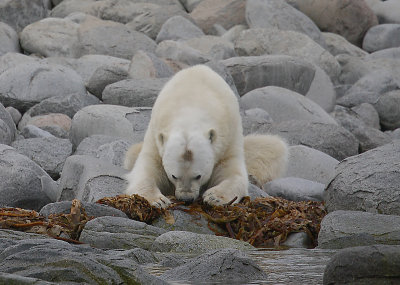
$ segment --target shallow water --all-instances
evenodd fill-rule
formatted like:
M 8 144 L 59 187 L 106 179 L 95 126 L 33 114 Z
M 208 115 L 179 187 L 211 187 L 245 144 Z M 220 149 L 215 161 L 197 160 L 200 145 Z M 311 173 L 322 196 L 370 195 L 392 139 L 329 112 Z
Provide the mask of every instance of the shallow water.
M 265 249 L 248 252 L 245 253 L 257 262 L 260 267 L 268 274 L 268 278 L 265 280 L 259 280 L 248 283 L 229 283 L 234 285 L 245 284 L 268 284 L 303 285 L 322 284 L 324 270 L 326 265 L 331 257 L 336 251 L 334 250 L 310 249 L 300 249 L 274 250 Z M 177 280 L 169 283 L 178 285 L 187 284 L 222 284 L 224 283 L 210 282 L 191 282 L 183 280 Z M 160 275 L 169 268 L 167 268 L 156 266 L 147 269 L 153 274 Z

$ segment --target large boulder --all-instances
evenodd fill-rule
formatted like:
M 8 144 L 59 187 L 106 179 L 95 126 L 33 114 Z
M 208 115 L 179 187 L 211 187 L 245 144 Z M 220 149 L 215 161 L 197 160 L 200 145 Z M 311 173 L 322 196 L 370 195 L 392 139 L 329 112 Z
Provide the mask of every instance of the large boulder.
M 373 245 L 371 246 L 359 246 L 341 250 L 331 258 L 326 267 L 324 272 L 323 283 L 324 285 L 333 284 L 375 284 L 379 285 L 388 284 L 395 284 L 400 282 L 400 274 L 398 270 L 400 266 L 400 246 L 382 245 Z
M 245 110 L 253 108 L 260 108 L 268 112 L 274 122 L 278 123 L 291 120 L 301 120 L 309 122 L 316 122 L 337 125 L 337 122 L 326 112 L 318 105 L 304 96 L 296 92 L 284 88 L 273 86 L 266 87 L 255 89 L 247 93 L 241 97 L 239 102 L 241 107 Z
M 386 215 L 357 211 L 347 211 L 339 210 L 330 213 L 321 221 L 321 229 L 318 238 L 318 247 L 334 249 L 363 245 L 384 244 L 400 244 L 400 216 Z
M 400 193 L 398 190 L 398 182 L 400 178 L 400 166 L 398 162 L 400 159 L 400 140 L 394 140 L 393 142 L 358 155 L 343 160 L 335 169 L 335 176 L 326 188 L 326 206 L 329 212 L 337 210 L 357 210 L 390 215 L 400 215 Z
M 322 46 L 325 46 L 325 42 L 319 29 L 311 19 L 301 12 L 291 6 L 283 0 L 248 0 L 246 6 L 246 19 L 250 28 L 276 28 L 280 30 L 290 30 L 306 34 L 307 35 L 316 42 Z
M 16 150 L 11 147 L 4 145 L 0 145 L 0 193 L 1 199 L 0 206 L 18 207 L 27 209 L 38 210 L 48 203 L 57 201 L 57 193 L 56 184 L 47 173 L 31 160 L 27 157 L 16 152 Z
M 67 95 L 75 93 L 85 94 L 86 90 L 82 78 L 73 70 L 60 65 L 53 65 L 36 62 L 29 62 L 24 64 L 20 64 L 8 69 L 0 74 L 0 101 L 6 106 L 10 105 L 21 111 L 25 111 L 34 105 L 45 99 L 58 95 Z
M 350 42 L 360 47 L 363 38 L 367 30 L 371 27 L 378 24 L 377 18 L 373 12 L 363 0 L 288 0 L 301 11 L 313 20 L 316 25 L 323 31 L 335 33 L 345 37 Z

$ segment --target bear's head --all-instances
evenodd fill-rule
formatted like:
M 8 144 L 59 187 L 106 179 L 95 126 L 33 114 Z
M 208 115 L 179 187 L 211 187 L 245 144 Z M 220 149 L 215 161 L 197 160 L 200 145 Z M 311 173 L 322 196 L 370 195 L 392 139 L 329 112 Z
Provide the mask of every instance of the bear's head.
M 160 134 L 158 139 L 162 149 L 162 163 L 165 171 L 168 178 L 175 187 L 175 197 L 180 200 L 189 202 L 194 200 L 199 196 L 201 187 L 208 182 L 213 171 L 215 160 L 213 147 L 213 143 L 215 139 L 215 131 L 212 129 L 204 133 L 198 131 L 189 134 L 177 133 L 170 134 L 167 138 L 164 134 Z

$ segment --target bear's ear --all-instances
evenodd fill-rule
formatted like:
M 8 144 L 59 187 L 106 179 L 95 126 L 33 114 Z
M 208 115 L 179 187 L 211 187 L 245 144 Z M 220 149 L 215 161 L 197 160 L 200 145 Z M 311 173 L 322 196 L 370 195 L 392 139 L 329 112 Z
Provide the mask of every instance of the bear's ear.
M 214 129 L 210 129 L 208 133 L 208 137 L 211 143 L 215 143 L 214 142 L 216 138 L 216 131 Z

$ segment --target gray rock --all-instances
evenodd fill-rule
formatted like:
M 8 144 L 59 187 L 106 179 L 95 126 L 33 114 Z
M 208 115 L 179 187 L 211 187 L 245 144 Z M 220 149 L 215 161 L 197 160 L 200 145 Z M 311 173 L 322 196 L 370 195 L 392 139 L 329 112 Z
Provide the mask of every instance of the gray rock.
M 283 54 L 291 56 L 300 57 L 317 65 L 321 68 L 332 78 L 336 78 L 340 72 L 340 65 L 332 55 L 306 35 L 301 32 L 280 30 L 273 28 L 251 29 L 242 32 L 235 42 L 235 51 L 241 56 L 254 56 L 270 54 Z
M 181 6 L 173 5 L 164 5 L 168 3 L 161 1 L 157 1 L 159 2 L 154 4 L 147 3 L 147 0 L 144 4 L 146 5 L 140 14 L 134 17 L 134 19 L 127 23 L 126 26 L 131 29 L 135 30 L 144 34 L 153 39 L 155 39 L 159 33 L 162 26 L 167 20 L 174 16 L 188 17 L 188 14 L 183 10 Z
M 15 125 L 17 125 L 20 120 L 22 117 L 21 113 L 18 110 L 11 106 L 8 106 L 6 109 L 9 114 L 10 114 Z
M 0 43 L 1 41 L 0 48 L 0 56 L 5 54 L 8 52 L 16 52 L 16 53 L 20 52 L 20 49 L 18 36 L 16 32 L 13 28 L 6 24 L 2 22 L 0 22 Z
M 227 30 L 236 25 L 242 25 L 246 24 L 245 17 L 245 10 L 246 2 L 239 0 L 228 1 L 222 0 L 204 0 L 196 6 L 196 7 L 190 14 L 198 26 L 202 29 L 205 34 L 209 34 L 214 35 L 218 34 L 218 29 L 222 28 Z
M 94 134 L 103 135 L 107 135 L 131 140 L 135 143 L 142 141 L 150 118 L 151 112 L 151 108 L 130 108 L 122 106 L 108 105 L 95 105 L 85 107 L 75 114 L 72 121 L 71 132 L 71 141 L 76 146 L 85 138 Z
M 157 57 L 153 54 L 145 51 L 138 51 L 133 57 L 130 63 L 128 73 L 129 77 L 133 79 L 161 78 L 167 78 L 171 77 L 174 73 L 172 69 L 162 60 Z
M 291 120 L 262 126 L 257 129 L 252 130 L 259 133 L 269 133 L 276 134 L 282 137 L 291 145 L 304 145 L 323 152 L 340 161 L 344 158 L 358 154 L 359 142 L 354 136 L 353 134 L 341 126 L 330 124 L 314 122 L 310 122 L 299 120 Z
M 69 244 L 66 242 L 53 239 L 43 239 L 39 240 L 28 240 L 16 241 L 1 253 L 0 271 L 4 273 L 11 273 L 22 277 L 35 278 L 45 281 L 52 281 L 58 284 L 63 283 L 78 283 L 97 284 L 100 282 L 104 282 L 112 284 L 120 284 L 124 283 L 131 284 L 166 284 L 163 281 L 147 273 L 132 259 L 128 257 L 123 258 L 112 253 L 108 254 L 103 251 L 93 249 L 87 246 L 78 246 Z
M 1 206 L 18 207 L 28 209 L 38 210 L 43 206 L 51 202 L 55 202 L 57 195 L 56 184 L 44 170 L 31 160 L 25 156 L 18 153 L 13 148 L 4 145 L 0 145 L 0 195 L 2 198 L 0 204 Z
M 236 88 L 235 83 L 232 77 L 228 68 L 220 61 L 210 61 L 204 64 L 212 69 L 221 76 L 230 87 L 234 93 L 237 97 L 238 98 L 240 97 Z
M 251 259 L 243 253 L 237 250 L 231 249 L 223 249 L 209 252 L 189 260 L 185 264 L 170 270 L 160 276 L 162 279 L 170 281 L 187 280 L 194 283 L 213 282 L 211 283 L 219 282 L 224 284 L 241 283 L 243 284 L 252 281 L 259 281 L 267 279 L 267 274 Z
M 51 134 L 51 133 L 40 128 L 36 126 L 32 125 L 25 125 L 21 130 L 21 134 L 25 139 L 34 138 L 46 138 L 50 137 L 55 138 L 55 136 Z
M 163 234 L 156 238 L 156 239 L 151 247 L 151 251 L 165 252 L 188 253 L 204 253 L 213 250 L 227 248 L 231 248 L 241 250 L 250 250 L 255 248 L 246 242 L 241 241 L 229 238 L 206 234 L 198 234 L 190 232 L 182 231 L 171 231 Z
M 243 134 L 246 135 L 259 132 L 258 131 L 258 130 L 269 127 L 272 123 L 273 121 L 270 115 L 264 109 L 258 108 L 251 108 L 246 110 L 242 110 L 241 115 L 242 118 Z
M 248 0 L 246 6 L 246 19 L 250 28 L 277 28 L 281 30 L 290 30 L 299 32 L 307 35 L 316 42 L 322 46 L 325 46 L 324 39 L 319 29 L 309 17 L 297 10 L 282 0 Z
M 83 208 L 88 216 L 98 217 L 109 216 L 127 218 L 126 214 L 119 210 L 110 206 L 99 204 L 93 203 L 81 202 Z M 61 202 L 50 203 L 41 208 L 39 214 L 43 216 L 47 217 L 52 214 L 60 214 L 58 213 L 68 214 L 70 213 L 72 201 L 63 201 Z
M 360 79 L 347 91 L 345 95 L 337 100 L 337 104 L 347 107 L 352 107 L 358 105 L 362 103 L 367 103 L 374 104 L 378 100 L 381 95 L 385 93 L 393 90 L 400 89 L 400 82 L 392 73 L 388 71 L 385 72 L 381 70 L 370 73 L 366 75 Z
M 183 42 L 179 42 L 170 40 L 165 40 L 160 43 L 156 48 L 155 53 L 158 57 L 169 60 L 180 62 L 186 64 L 190 66 L 198 64 L 206 63 L 208 61 L 212 59 L 205 54 L 187 45 Z
M 156 238 L 165 232 L 165 230 L 152 226 L 142 222 L 132 220 L 127 218 L 105 216 L 96 218 L 88 222 L 82 232 L 80 237 L 80 241 L 87 243 L 94 247 L 99 248 L 126 249 L 136 248 L 149 249 Z
M 294 57 L 279 55 L 270 55 L 266 56 L 259 56 L 239 57 L 229 58 L 220 62 L 225 65 L 231 74 L 239 94 L 241 96 L 254 89 L 271 85 L 286 88 L 304 95 L 309 91 L 311 85 L 315 75 L 315 69 L 312 64 Z
M 14 141 L 16 133 L 16 127 L 12 117 L 5 107 L 0 103 L 0 144 L 5 144 L 9 145 L 13 141 Z
M 204 35 L 203 31 L 189 20 L 183 17 L 178 15 L 179 16 L 174 16 L 167 20 L 162 26 L 157 36 L 156 41 L 158 43 L 164 40 L 184 40 L 199 37 Z
M 379 116 L 380 123 L 385 130 L 392 130 L 396 129 L 400 127 L 400 89 L 390 91 L 381 95 L 377 101 L 373 106 L 374 106 Z
M 274 122 L 278 123 L 280 122 L 292 120 L 302 120 L 310 122 L 316 122 L 336 125 L 338 123 L 318 105 L 309 99 L 300 94 L 284 88 L 273 86 L 267 86 L 269 87 L 259 88 L 251 91 L 242 96 L 239 101 L 241 108 L 245 109 L 260 108 L 268 112 Z
M 21 130 L 27 125 L 34 125 L 42 129 L 47 131 L 53 135 L 57 137 L 64 138 L 68 138 L 71 127 L 71 118 L 64 114 L 52 113 L 30 117 L 29 114 L 25 113 L 18 125 L 18 129 Z
M 394 47 L 396 48 L 391 48 L 385 49 L 368 54 L 367 59 L 377 59 L 381 58 L 386 59 L 390 59 L 395 60 L 399 58 L 400 54 L 400 47 Z
M 293 146 L 289 147 L 289 155 L 288 166 L 284 177 L 296 177 L 305 179 L 317 182 L 327 185 L 331 180 L 335 173 L 335 167 L 339 162 L 339 161 L 320 151 L 304 146 L 298 145 L 300 146 Z M 308 167 L 304 167 L 305 164 Z
M 29 24 L 37 21 L 48 16 L 48 10 L 47 1 L 39 0 L 17 0 L 15 1 L 4 1 L 0 6 L 0 17 L 1 21 L 11 26 L 15 31 L 19 32 L 26 26 Z
M 203 0 L 182 0 L 180 1 L 184 7 L 186 11 L 190 12 L 194 11 L 192 10 Z
M 25 277 L 14 274 L 4 273 L 0 273 L 0 283 L 5 284 L 28 284 L 47 285 L 55 285 L 56 283 L 44 281 L 40 279 L 36 278 Z
M 144 34 L 128 28 L 127 26 L 117 23 L 109 21 L 104 21 L 91 17 L 87 16 L 87 19 L 79 25 L 78 34 L 80 49 L 80 55 L 95 54 L 103 54 L 122 58 L 130 60 L 138 50 L 145 50 L 153 53 L 157 45 L 154 41 Z
M 386 1 L 367 1 L 367 3 L 374 12 L 378 18 L 380 23 L 396 23 L 400 24 L 400 17 L 398 13 L 400 6 L 399 2 L 396 0 L 388 0 Z
M 321 229 L 318 238 L 318 247 L 323 248 L 343 248 L 363 245 L 384 244 L 400 245 L 400 217 L 393 215 L 386 215 L 357 211 L 344 211 L 341 210 L 332 212 L 325 216 L 321 223 Z
M 76 150 L 75 155 L 90 155 L 97 158 L 104 160 L 116 166 L 123 167 L 125 154 L 129 148 L 132 144 L 131 141 L 124 139 L 120 139 L 113 137 L 98 135 L 94 135 L 84 139 L 78 146 Z
M 57 56 L 72 57 L 79 57 L 80 51 L 78 36 L 78 32 L 79 24 L 67 19 L 51 18 L 47 18 L 33 23 L 24 28 L 20 35 L 22 48 L 29 53 L 39 54 L 45 57 Z
M 194 213 L 190 214 L 182 210 L 178 209 L 179 210 L 170 210 L 170 212 L 174 218 L 174 223 L 170 224 L 166 221 L 164 217 L 162 216 L 155 220 L 152 224 L 153 226 L 164 229 L 167 231 L 184 231 L 196 233 L 201 234 L 207 234 L 212 235 L 216 234 L 208 227 L 208 221 L 203 215 Z M 181 206 L 179 207 L 182 208 L 187 209 L 187 207 Z
M 30 62 L 34 62 L 38 61 L 34 57 L 25 55 L 19 53 L 15 53 L 9 52 L 0 57 L 0 74 L 4 73 L 3 72 L 20 64 L 26 64 Z
M 227 31 L 226 30 L 221 33 L 221 38 L 225 39 L 233 43 L 234 43 L 241 33 L 242 32 L 247 29 L 248 29 L 247 25 L 237 25 L 231 28 Z
M 100 99 L 102 98 L 102 93 L 105 87 L 110 84 L 126 79 L 128 76 L 128 72 L 123 68 L 115 66 L 102 66 L 97 69 L 87 82 L 86 86 L 88 91 Z
M 59 186 L 59 191 L 60 195 L 57 201 L 62 201 L 76 199 L 86 202 L 93 202 L 105 197 L 120 195 L 126 187 L 126 183 L 124 176 L 127 172 L 123 169 L 103 160 L 86 155 L 71 155 L 65 162 L 61 175 Z
M 379 130 L 380 128 L 380 120 L 379 115 L 376 109 L 372 104 L 366 103 L 362 103 L 362 104 L 355 106 L 351 108 L 358 116 L 367 126 L 372 127 Z
M 307 233 L 303 232 L 299 232 L 295 233 L 294 232 L 289 234 L 286 240 L 282 245 L 285 246 L 292 248 L 311 248 L 312 246 L 312 242 L 310 238 Z
M 368 30 L 364 37 L 362 46 L 365 51 L 369 52 L 373 52 L 384 49 L 396 47 L 400 47 L 400 40 L 398 36 L 400 32 L 400 24 L 383 24 L 372 27 Z
M 85 55 L 77 59 L 67 59 L 67 66 L 71 61 L 70 65 L 84 80 L 85 84 L 87 84 L 92 76 L 93 77 L 97 69 L 101 68 L 114 70 L 115 69 L 122 69 L 128 72 L 130 60 L 116 57 L 107 55 L 93 54 L 88 54 L 90 55 Z M 50 60 L 51 58 L 47 59 Z
M 248 196 L 249 196 L 251 200 L 253 200 L 257 198 L 261 198 L 270 197 L 267 193 L 255 185 L 251 183 L 249 183 L 248 192 Z
M 263 185 L 264 191 L 271 196 L 285 198 L 283 199 L 294 201 L 323 201 L 324 190 L 325 186 L 324 184 L 300 178 L 294 177 L 287 177 L 285 178 L 279 178 L 271 181 Z
M 378 80 L 383 77 L 378 74 L 379 73 L 385 74 L 389 73 L 393 77 L 399 80 L 400 78 L 399 74 L 400 70 L 400 60 L 395 58 L 383 58 L 385 57 L 376 58 L 368 56 L 361 58 L 343 54 L 336 56 L 336 58 L 341 66 L 341 73 L 339 77 L 339 84 L 354 84 L 363 77 L 371 73 L 376 72 L 376 76 Z
M 16 141 L 12 143 L 12 147 L 14 147 L 18 153 L 26 156 L 34 161 L 54 179 L 58 178 L 63 167 L 65 161 L 72 153 L 72 145 L 68 139 L 62 139 L 54 137 L 48 137 L 46 138 L 33 138 L 21 140 Z
M 118 82 L 111 84 L 106 87 L 103 92 L 102 97 L 103 102 L 107 104 L 120 105 L 130 107 L 152 107 L 158 95 L 162 88 L 168 80 L 167 78 L 147 78 L 145 79 L 130 79 L 122 80 Z
M 214 60 L 221 60 L 237 56 L 236 55 L 233 43 L 229 42 L 229 41 L 217 36 L 206 35 L 190 39 L 184 41 L 185 44 L 199 51 L 204 54 L 208 57 Z
M 59 65 L 51 65 L 32 62 L 33 63 L 20 64 L 12 68 L 7 69 L 6 71 L 0 74 L 0 101 L 6 106 L 10 105 L 19 110 L 24 111 L 43 100 L 56 95 L 67 95 L 75 93 L 85 94 L 86 90 L 84 86 L 82 78 L 73 70 Z
M 325 269 L 323 280 L 323 284 L 375 284 L 379 285 L 388 284 L 395 284 L 400 282 L 400 275 L 398 269 L 400 265 L 400 246 L 378 245 L 374 245 L 372 246 L 359 246 L 341 250 L 331 258 Z
M 335 56 L 341 54 L 346 54 L 351 56 L 362 57 L 363 57 L 369 54 L 368 53 L 360 48 L 347 41 L 345 38 L 340 35 L 335 33 L 323 32 L 322 34 L 325 40 L 326 44 L 326 48 L 331 54 Z
M 400 152 L 400 140 L 394 140 L 393 142 L 377 148 L 368 151 L 359 155 L 348 158 L 342 161 L 335 169 L 335 176 L 326 188 L 326 193 L 325 200 L 328 211 L 332 211 L 341 209 L 346 210 L 358 210 L 391 215 L 400 215 L 400 194 L 398 190 L 398 184 L 400 173 L 400 165 L 398 164 Z
M 336 106 L 334 110 L 331 114 L 337 122 L 353 134 L 359 142 L 359 152 L 363 152 L 385 144 L 390 142 L 391 138 L 386 134 L 375 128 L 367 126 L 361 118 L 355 112 L 350 109 L 340 106 Z
M 39 103 L 30 108 L 23 116 L 23 120 L 28 120 L 30 119 L 25 117 L 29 116 L 30 117 L 52 113 L 64 114 L 71 118 L 81 109 L 86 106 L 95 105 L 100 103 L 100 100 L 94 96 L 90 94 L 83 93 L 75 93 L 71 94 L 51 97 L 43 100 Z

